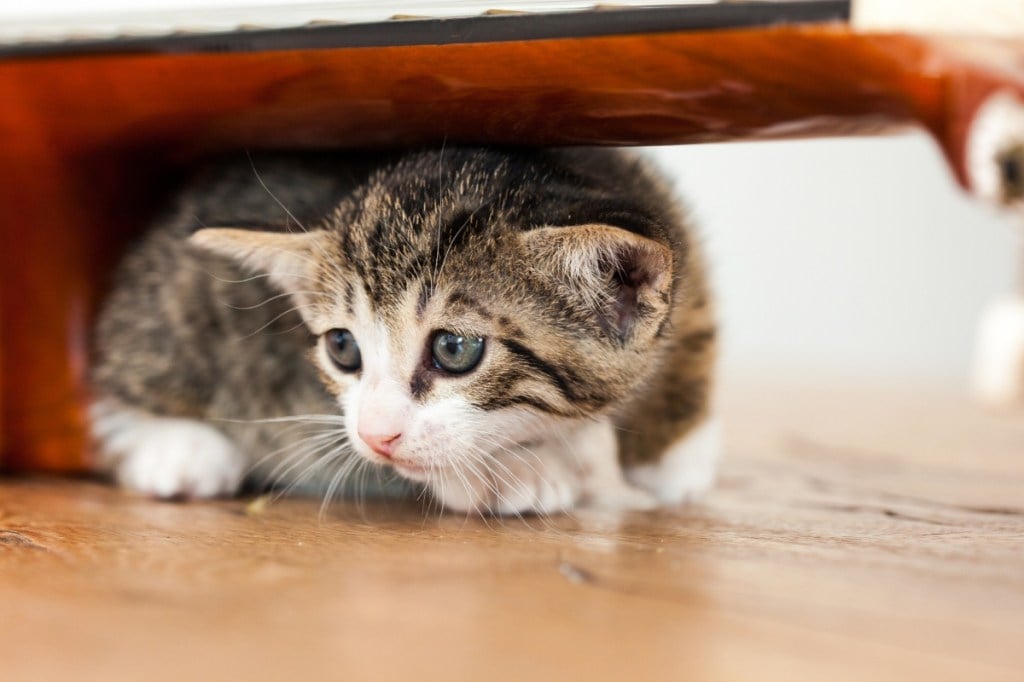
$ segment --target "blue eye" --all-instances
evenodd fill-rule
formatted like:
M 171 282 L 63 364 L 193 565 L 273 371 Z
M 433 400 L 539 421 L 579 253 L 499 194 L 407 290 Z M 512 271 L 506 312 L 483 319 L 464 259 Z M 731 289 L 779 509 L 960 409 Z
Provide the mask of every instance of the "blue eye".
M 435 367 L 452 374 L 464 374 L 474 369 L 479 363 L 482 357 L 484 349 L 484 339 L 480 337 L 469 337 L 446 331 L 439 331 L 434 334 L 431 343 L 432 358 Z
M 331 329 L 325 335 L 326 349 L 332 361 L 342 370 L 348 372 L 355 372 L 361 368 L 361 354 L 357 343 L 352 333 L 346 329 Z

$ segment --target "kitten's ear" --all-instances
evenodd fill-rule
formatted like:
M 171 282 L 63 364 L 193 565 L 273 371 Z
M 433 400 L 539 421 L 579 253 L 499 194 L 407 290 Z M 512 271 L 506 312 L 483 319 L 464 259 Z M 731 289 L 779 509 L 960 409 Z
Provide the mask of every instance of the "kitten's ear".
M 206 250 L 232 259 L 253 269 L 267 274 L 270 280 L 286 292 L 293 294 L 311 289 L 311 281 L 315 276 L 315 264 L 324 247 L 325 231 L 321 230 L 298 233 L 285 233 L 220 227 L 200 229 L 190 237 L 190 242 Z
M 583 225 L 566 227 L 548 227 L 525 231 L 520 237 L 535 267 L 555 278 L 574 295 L 579 296 L 584 304 L 594 310 L 602 326 L 621 342 L 638 337 L 649 337 L 656 332 L 668 311 L 672 285 L 673 255 L 671 250 L 665 245 L 622 229 L 606 225 Z

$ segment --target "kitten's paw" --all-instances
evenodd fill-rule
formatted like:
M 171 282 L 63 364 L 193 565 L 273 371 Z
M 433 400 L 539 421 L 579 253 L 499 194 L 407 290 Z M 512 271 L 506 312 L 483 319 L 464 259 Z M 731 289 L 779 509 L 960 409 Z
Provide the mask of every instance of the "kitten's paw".
M 187 420 L 154 420 L 147 428 L 148 433 L 137 440 L 134 449 L 124 455 L 116 467 L 116 475 L 120 485 L 161 498 L 191 497 L 204 498 L 235 494 L 240 487 L 245 471 L 245 459 L 232 442 L 214 428 L 204 424 Z
M 573 434 L 573 439 L 566 444 L 573 456 L 573 460 L 584 474 L 584 491 L 581 502 L 583 507 L 592 510 L 619 512 L 649 510 L 658 507 L 659 503 L 655 496 L 628 483 L 624 478 L 618 455 L 617 439 L 611 422 L 607 419 L 587 424 Z
M 105 459 L 122 486 L 160 498 L 194 497 L 203 498 L 234 494 L 238 491 L 246 470 L 246 458 L 227 437 L 213 427 L 195 420 L 163 418 L 129 412 L 107 413 L 94 420 L 94 432 L 102 445 Z
M 709 417 L 667 450 L 658 463 L 633 467 L 626 470 L 626 476 L 629 481 L 653 494 L 662 504 L 675 505 L 699 500 L 710 490 L 714 483 L 718 458 L 721 448 L 721 424 L 717 418 Z
M 571 509 L 581 496 L 582 482 L 579 475 L 558 458 L 544 457 L 526 454 L 519 456 L 499 456 L 491 461 L 487 471 L 478 474 L 461 470 L 460 475 L 450 474 L 430 486 L 435 498 L 451 511 L 513 515 L 525 513 L 549 514 Z

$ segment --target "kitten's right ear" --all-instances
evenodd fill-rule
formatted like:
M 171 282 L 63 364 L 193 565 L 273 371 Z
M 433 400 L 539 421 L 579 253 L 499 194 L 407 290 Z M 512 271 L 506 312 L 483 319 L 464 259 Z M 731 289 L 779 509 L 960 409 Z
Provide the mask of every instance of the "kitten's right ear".
M 326 234 L 324 230 L 296 233 L 286 233 L 220 227 L 201 229 L 193 234 L 189 241 L 193 244 L 208 251 L 230 258 L 246 266 L 267 274 L 270 280 L 286 292 L 294 295 L 312 288 L 310 282 L 315 280 L 317 259 L 324 250 Z
M 593 310 L 603 327 L 621 342 L 634 337 L 650 337 L 655 333 L 669 310 L 672 283 L 673 253 L 666 245 L 610 225 L 589 224 L 573 226 L 535 228 L 520 233 L 520 241 L 527 250 L 533 267 L 556 280 Z

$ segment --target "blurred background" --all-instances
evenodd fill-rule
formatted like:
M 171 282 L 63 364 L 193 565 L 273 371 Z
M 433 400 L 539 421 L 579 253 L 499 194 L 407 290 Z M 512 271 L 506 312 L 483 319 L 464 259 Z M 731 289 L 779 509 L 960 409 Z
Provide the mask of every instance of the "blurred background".
M 959 189 L 933 141 L 922 132 L 882 137 L 723 144 L 652 148 L 647 151 L 675 178 L 703 234 L 719 299 L 723 344 L 722 369 L 726 382 L 785 377 L 787 382 L 826 381 L 928 385 L 966 391 L 978 319 L 985 305 L 1014 284 L 1018 237 L 1013 221 L 970 199 Z

